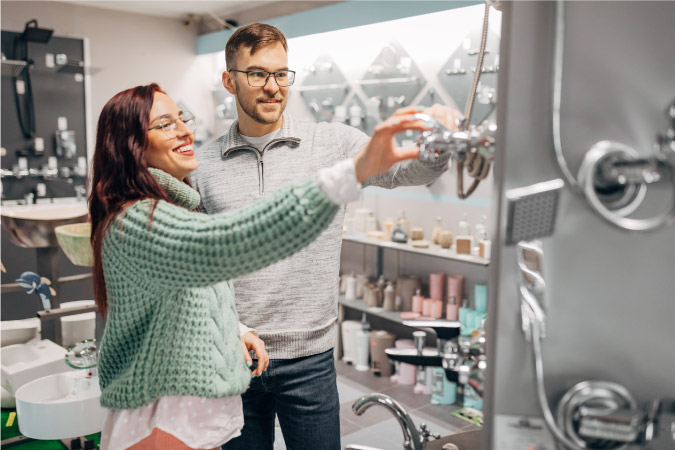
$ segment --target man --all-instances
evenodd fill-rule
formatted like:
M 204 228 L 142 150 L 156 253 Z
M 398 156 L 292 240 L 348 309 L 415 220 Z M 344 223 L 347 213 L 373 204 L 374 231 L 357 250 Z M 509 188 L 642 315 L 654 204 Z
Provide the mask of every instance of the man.
M 288 449 L 340 450 L 339 407 L 333 349 L 337 338 L 336 329 L 339 269 L 344 207 L 326 231 L 302 251 L 252 275 L 234 281 L 237 307 L 242 324 L 257 330 L 264 341 L 270 358 L 269 368 L 259 377 L 254 378 L 248 390 L 243 396 L 245 423 L 241 436 L 227 443 L 222 449 L 273 450 L 275 412 Z M 359 130 L 337 123 L 300 123 L 284 112 L 294 75 L 287 65 L 287 44 L 285 36 L 275 27 L 257 23 L 238 29 L 229 39 L 225 48 L 227 69 L 222 75 L 223 86 L 236 97 L 238 118 L 227 134 L 198 150 L 199 168 L 190 178 L 202 197 L 202 207 L 210 214 L 245 206 L 294 180 L 315 174 L 318 170 L 355 154 L 365 145 L 369 138 Z M 402 185 L 428 184 L 445 172 L 448 158 L 426 165 L 417 161 L 396 166 L 387 173 L 365 180 L 362 184 L 391 188 Z

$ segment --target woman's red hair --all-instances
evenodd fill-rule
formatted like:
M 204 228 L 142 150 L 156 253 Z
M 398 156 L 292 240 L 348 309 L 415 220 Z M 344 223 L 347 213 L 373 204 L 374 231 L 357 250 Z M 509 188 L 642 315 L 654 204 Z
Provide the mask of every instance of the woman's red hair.
M 106 231 L 116 216 L 134 201 L 145 199 L 164 200 L 174 203 L 148 170 L 144 157 L 148 141 L 147 136 L 150 119 L 150 113 L 156 92 L 164 93 L 158 84 L 139 86 L 120 92 L 107 102 L 102 111 L 98 121 L 97 132 L 91 179 L 91 193 L 89 199 L 89 209 L 92 227 L 91 240 L 94 257 L 93 275 L 94 281 L 94 295 L 100 314 L 105 317 L 108 307 L 106 288 L 102 265 L 102 247 Z

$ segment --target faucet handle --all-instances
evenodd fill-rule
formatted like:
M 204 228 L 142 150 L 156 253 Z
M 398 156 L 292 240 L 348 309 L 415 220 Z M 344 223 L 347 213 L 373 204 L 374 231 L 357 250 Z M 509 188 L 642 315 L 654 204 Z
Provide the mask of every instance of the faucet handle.
M 435 319 L 437 320 L 406 320 L 402 323 L 407 326 L 421 328 L 431 328 L 437 335 L 438 339 L 445 340 L 449 340 L 459 336 L 460 334 L 461 325 L 459 321 L 441 320 Z
M 420 435 L 422 446 L 422 448 L 426 448 L 426 444 L 432 439 L 429 438 L 438 439 L 441 437 L 440 434 L 436 433 L 432 433 L 429 428 L 425 423 L 421 423 L 420 428 Z

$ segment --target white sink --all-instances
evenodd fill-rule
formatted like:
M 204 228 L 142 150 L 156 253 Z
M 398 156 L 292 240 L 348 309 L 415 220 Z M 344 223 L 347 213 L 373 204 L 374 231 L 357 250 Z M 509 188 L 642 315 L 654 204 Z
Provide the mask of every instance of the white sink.
M 40 378 L 22 386 L 16 393 L 16 406 L 20 433 L 30 438 L 44 440 L 67 439 L 88 435 L 101 431 L 105 418 L 105 410 L 100 405 L 100 390 L 98 376 L 87 377 L 88 370 L 78 370 L 71 372 L 61 373 Z
M 66 349 L 48 340 L 42 340 L 7 346 L 0 349 L 1 386 L 11 393 L 15 393 L 23 385 L 41 377 L 71 370 L 65 362 Z
M 1 346 L 3 347 L 11 345 L 26 343 L 35 339 L 39 339 L 41 326 L 39 318 L 30 318 L 28 319 L 4 321 L 0 322 L 0 338 Z
M 83 202 L 60 203 L 50 203 L 23 205 L 3 205 L 1 211 L 2 223 L 8 231 L 12 242 L 18 246 L 31 248 L 54 247 L 58 245 L 54 229 L 58 226 L 86 221 L 88 214 L 87 204 Z

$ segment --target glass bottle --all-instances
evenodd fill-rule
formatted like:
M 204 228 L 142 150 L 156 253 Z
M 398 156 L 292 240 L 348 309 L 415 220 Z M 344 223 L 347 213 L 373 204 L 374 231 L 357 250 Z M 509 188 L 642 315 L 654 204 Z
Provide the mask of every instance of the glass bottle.
M 441 218 L 440 216 L 437 216 L 436 220 L 436 224 L 433 230 L 432 235 L 432 240 L 434 244 L 439 245 L 440 243 L 440 236 L 443 231 L 442 225 Z
M 457 235 L 460 236 L 470 236 L 471 234 L 471 227 L 467 219 L 467 215 L 468 214 L 464 213 L 463 217 L 459 222 L 458 227 L 458 231 Z

